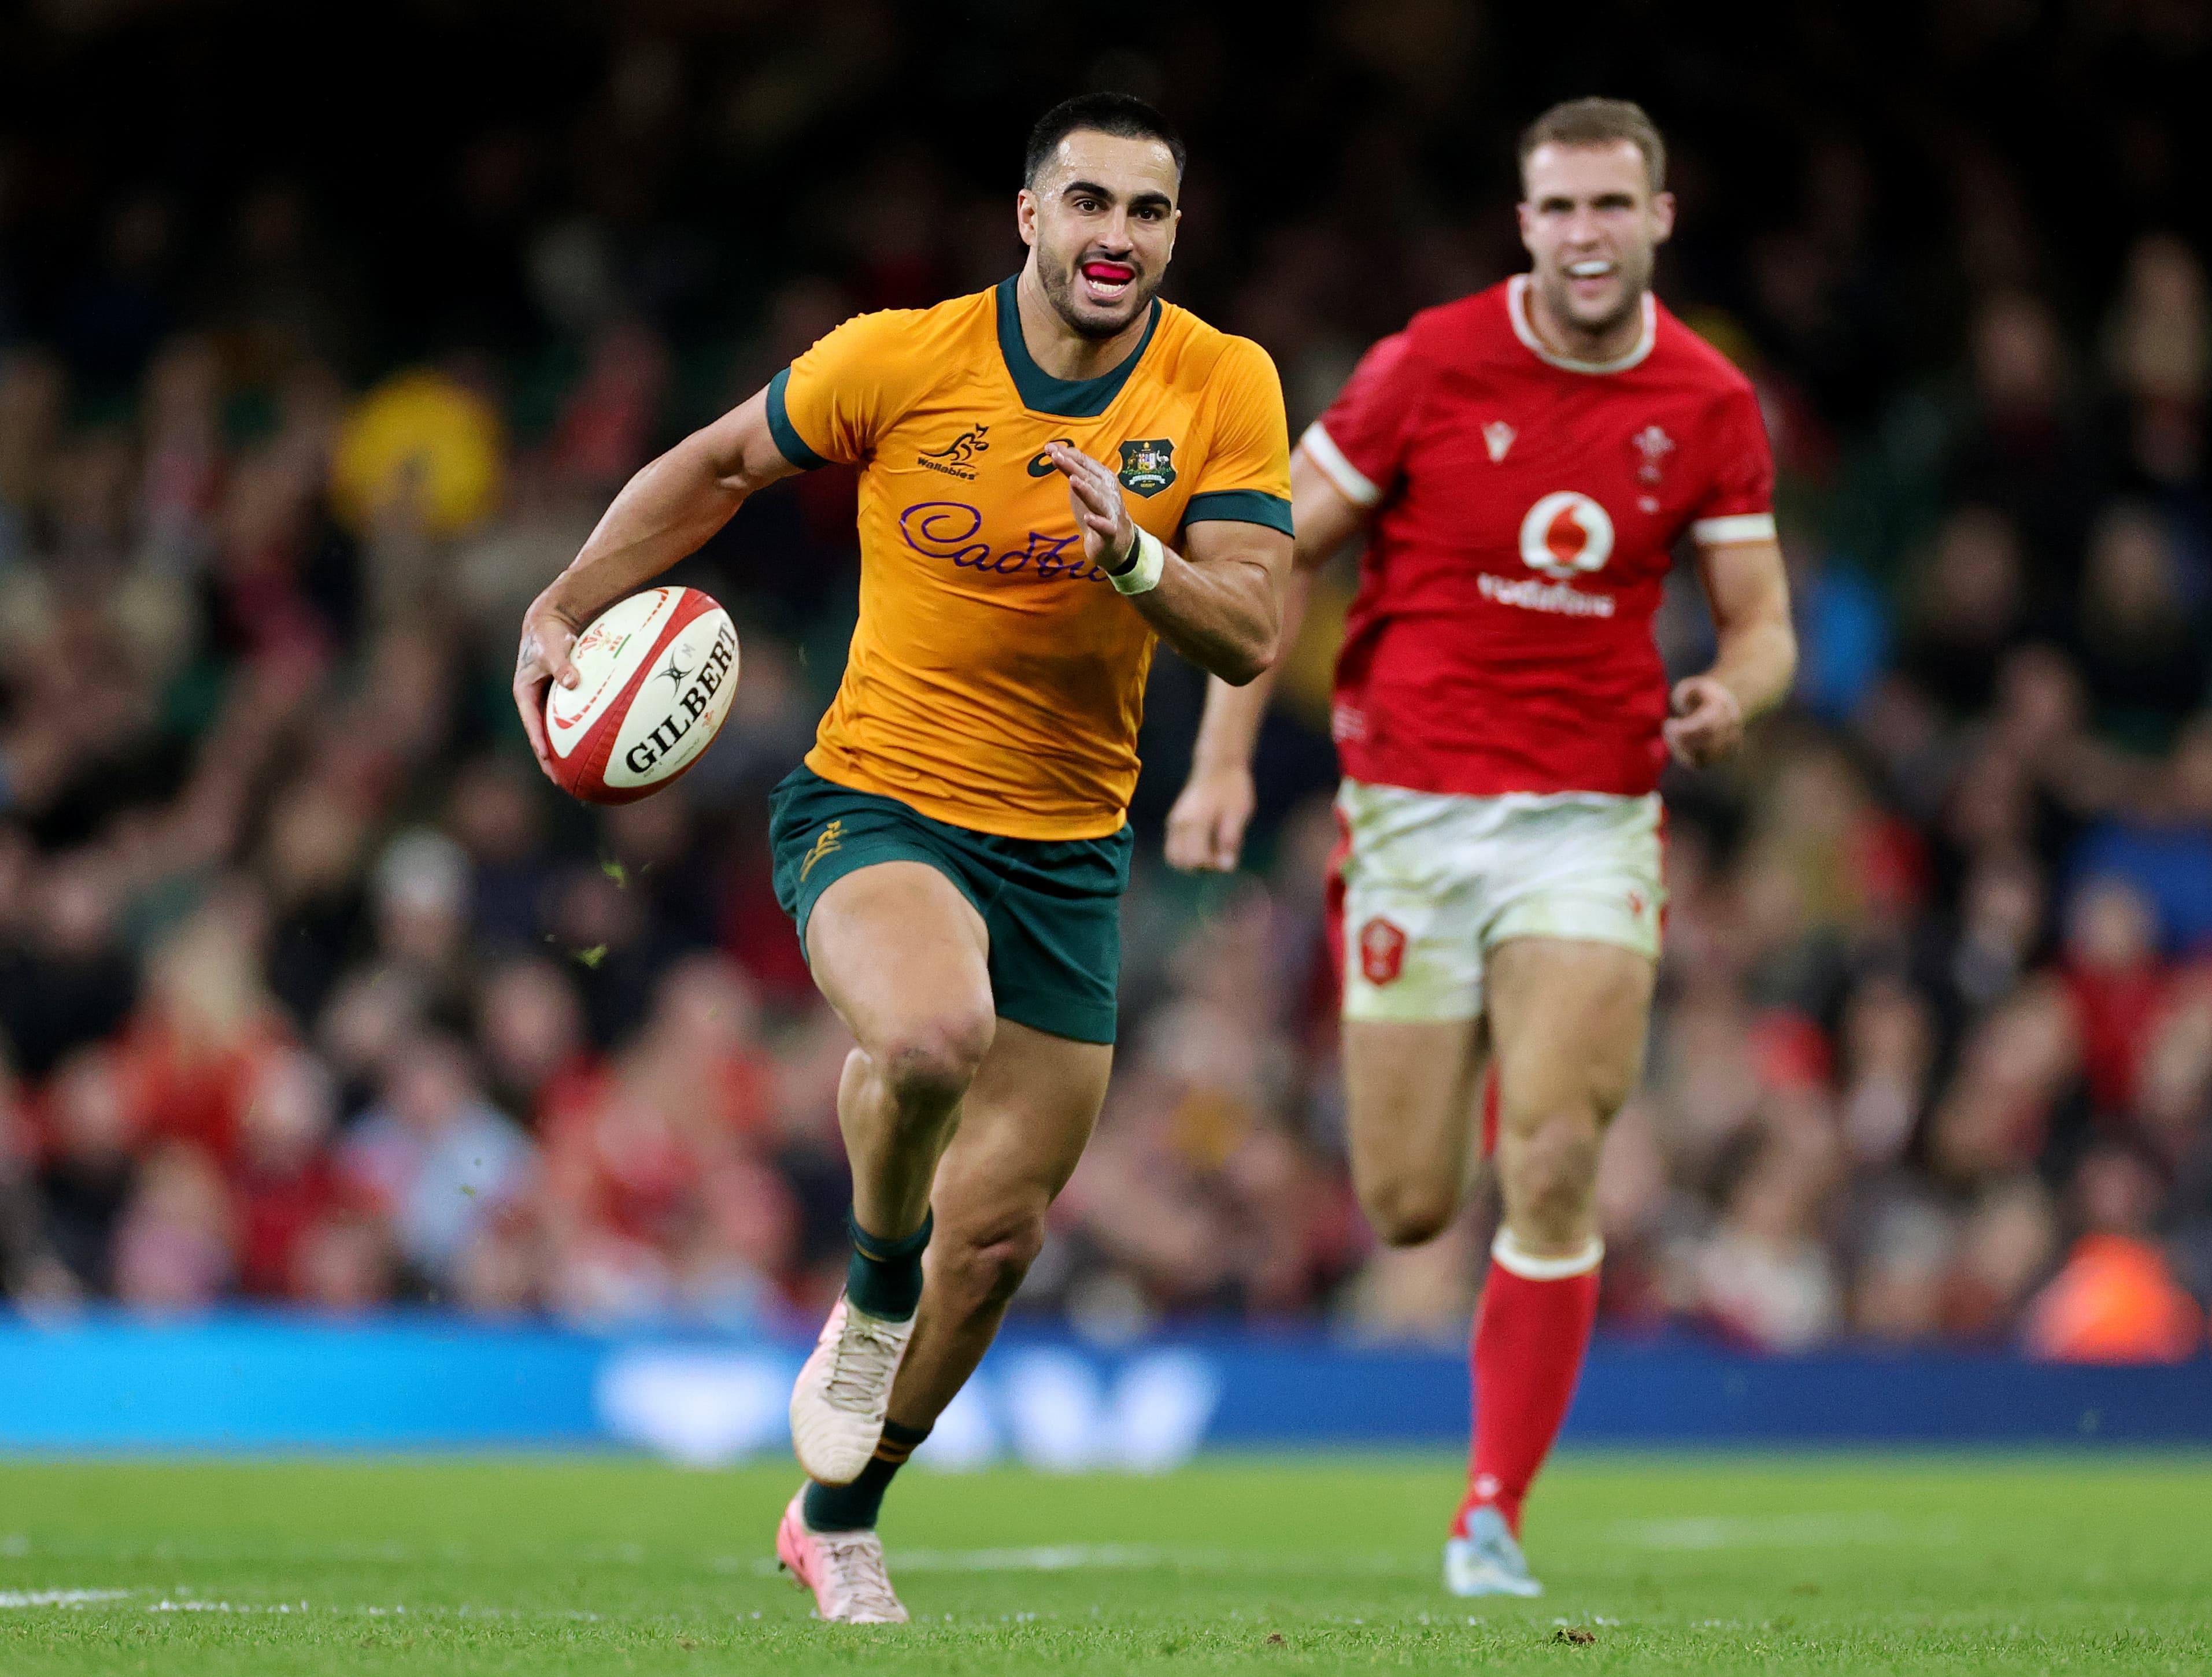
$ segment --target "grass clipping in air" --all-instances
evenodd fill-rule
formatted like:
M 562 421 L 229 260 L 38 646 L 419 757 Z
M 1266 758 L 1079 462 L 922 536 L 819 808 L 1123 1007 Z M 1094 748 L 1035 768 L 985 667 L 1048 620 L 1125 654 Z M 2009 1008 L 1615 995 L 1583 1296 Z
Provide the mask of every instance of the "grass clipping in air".
M 702 1474 L 629 1460 L 0 1466 L 0 1673 L 386 1672 L 1036 1674 L 1272 1670 L 1808 1672 L 2207 1669 L 2212 1662 L 2212 1461 L 2202 1457 L 1906 1461 L 1566 1458 L 1548 1473 L 1529 1515 L 1527 1546 L 1551 1593 L 1535 1602 L 1454 1601 L 1437 1585 L 1437 1541 L 1460 1486 L 1455 1464 L 1438 1460 L 1221 1461 L 1157 1479 L 908 1473 L 894 1490 L 884 1531 L 911 1626 L 824 1626 L 773 1565 L 771 1531 L 797 1475 L 787 1466 Z

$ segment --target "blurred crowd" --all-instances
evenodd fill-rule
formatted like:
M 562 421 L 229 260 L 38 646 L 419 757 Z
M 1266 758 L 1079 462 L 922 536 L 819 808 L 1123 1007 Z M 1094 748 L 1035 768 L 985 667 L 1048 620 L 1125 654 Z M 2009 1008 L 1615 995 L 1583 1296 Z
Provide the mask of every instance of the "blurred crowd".
M 837 4 L 799 24 L 807 52 L 754 65 L 681 7 L 653 38 L 606 38 L 551 112 L 453 130 L 417 221 L 360 225 L 328 184 L 258 152 L 174 185 L 144 170 L 72 199 L 76 243 L 54 243 L 53 133 L 0 134 L 0 1286 L 21 1310 L 198 1310 L 233 1298 L 348 1312 L 402 1303 L 580 1321 L 812 1327 L 842 1276 L 846 1184 L 833 1099 L 848 1038 L 817 1000 L 768 882 L 764 804 L 834 689 L 854 611 L 853 478 L 833 468 L 769 491 L 684 570 L 741 619 L 743 677 L 726 733 L 678 788 L 620 811 L 586 811 L 537 775 L 507 696 L 516 623 L 631 470 L 854 311 L 973 290 L 1012 270 L 1012 123 L 991 157 L 912 137 L 830 153 L 760 244 L 701 231 L 744 207 L 702 197 L 702 156 L 771 173 L 890 86 L 910 21 Z M 1922 77 L 2077 58 L 2130 97 L 2094 106 L 2125 221 L 2094 253 L 2045 213 L 2040 155 L 1999 113 L 1867 139 L 1809 117 L 1772 155 L 1699 125 L 1684 61 L 1607 82 L 1675 114 L 1686 230 L 1661 271 L 1668 299 L 1757 380 L 1766 404 L 1804 654 L 1798 695 L 1726 771 L 1669 780 L 1669 921 L 1646 1080 L 1606 1143 L 1604 1311 L 1619 1332 L 1698 1332 L 1786 1352 L 1842 1340 L 2011 1346 L 2071 1359 L 2176 1360 L 2203 1346 L 2212 1289 L 2212 299 L 2164 71 L 2212 52 L 2191 8 L 2108 6 L 2087 45 L 2009 35 L 2007 9 L 1946 5 Z M 1112 1337 L 1174 1320 L 1328 1321 L 1381 1337 L 1462 1334 L 1491 1226 L 1486 1201 L 1430 1248 L 1378 1250 L 1346 1182 L 1322 884 L 1331 833 L 1324 689 L 1352 555 L 1331 571 L 1261 744 L 1262 815 L 1245 874 L 1194 882 L 1158 866 L 1158 824 L 1179 782 L 1200 684 L 1164 658 L 1151 695 L 1116 1075 L 1102 1123 L 1017 1308 Z M 1283 85 L 1344 117 L 1301 195 L 1207 117 L 1228 76 L 1219 26 L 1079 63 L 1192 118 L 1197 151 L 1172 293 L 1271 349 L 1301 428 L 1376 333 L 1514 267 L 1506 141 L 1458 114 L 1516 43 L 1508 12 L 1374 0 L 1315 12 Z M 111 15 L 52 6 L 58 64 L 97 66 L 134 36 Z M 1660 624 L 1671 665 L 1696 668 L 1710 635 L 1688 568 Z M 222 31 L 186 6 L 142 28 Z

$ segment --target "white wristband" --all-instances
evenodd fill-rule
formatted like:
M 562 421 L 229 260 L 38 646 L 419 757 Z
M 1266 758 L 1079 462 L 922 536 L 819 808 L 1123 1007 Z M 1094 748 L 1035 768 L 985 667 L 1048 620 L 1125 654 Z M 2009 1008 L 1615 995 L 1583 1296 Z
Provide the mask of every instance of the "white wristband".
M 1109 573 L 1109 580 L 1118 592 L 1127 597 L 1148 592 L 1158 586 L 1164 572 L 1166 551 L 1159 540 L 1140 526 L 1136 528 L 1136 554 L 1129 568 L 1119 574 Z

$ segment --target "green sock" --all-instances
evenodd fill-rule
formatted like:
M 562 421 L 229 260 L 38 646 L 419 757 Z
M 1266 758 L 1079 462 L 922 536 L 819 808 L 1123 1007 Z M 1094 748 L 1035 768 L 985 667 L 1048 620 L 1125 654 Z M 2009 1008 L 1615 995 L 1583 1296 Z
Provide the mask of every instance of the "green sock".
M 923 1286 L 921 1258 L 931 1236 L 934 1213 L 926 1213 L 922 1225 L 913 1234 L 895 1241 L 885 1241 L 864 1230 L 848 1210 L 848 1224 L 853 1251 L 848 1265 L 846 1289 L 852 1303 L 869 1314 L 884 1320 L 903 1321 L 914 1316 Z
M 829 1486 L 810 1480 L 804 1493 L 803 1512 L 807 1526 L 817 1531 L 830 1532 L 872 1529 L 877 1523 L 882 1502 L 890 1480 L 919 1443 L 928 1436 L 929 1428 L 912 1429 L 887 1419 L 875 1454 L 854 1481 L 845 1486 Z

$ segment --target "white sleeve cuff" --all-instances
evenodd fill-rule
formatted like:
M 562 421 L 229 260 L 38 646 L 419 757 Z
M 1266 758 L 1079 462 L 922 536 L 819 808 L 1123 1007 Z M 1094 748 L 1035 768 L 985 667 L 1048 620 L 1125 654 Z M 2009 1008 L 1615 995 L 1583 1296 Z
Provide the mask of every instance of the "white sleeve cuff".
M 1711 518 L 1696 521 L 1692 526 L 1692 538 L 1702 546 L 1777 540 L 1777 526 L 1773 514 L 1769 512 Z
M 1381 489 L 1352 465 L 1331 439 L 1318 420 L 1309 426 L 1299 444 L 1344 496 L 1355 506 L 1364 508 L 1374 507 L 1381 498 Z

